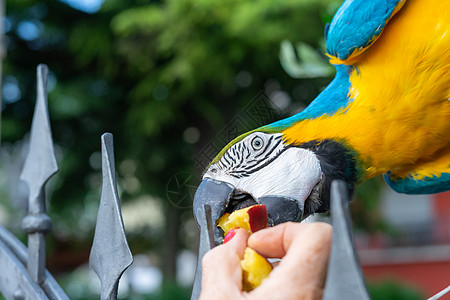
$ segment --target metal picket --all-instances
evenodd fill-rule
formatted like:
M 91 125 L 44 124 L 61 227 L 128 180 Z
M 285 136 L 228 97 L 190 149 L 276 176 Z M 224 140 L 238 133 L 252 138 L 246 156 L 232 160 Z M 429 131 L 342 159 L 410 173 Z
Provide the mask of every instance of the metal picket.
M 46 65 L 40 64 L 37 68 L 37 97 L 30 137 L 28 154 L 20 178 L 29 186 L 28 215 L 23 219 L 22 227 L 28 235 L 28 249 L 21 242 L 4 227 L 0 225 L 0 265 L 2 269 L 0 273 L 0 293 L 8 300 L 36 299 L 65 300 L 69 299 L 53 277 L 45 268 L 45 236 L 51 229 L 53 223 L 46 213 L 45 198 L 45 186 L 48 181 L 59 169 L 55 158 L 48 111 L 47 92 L 46 87 L 47 83 L 48 69 Z M 125 270 L 132 262 L 133 258 L 127 242 L 121 214 L 119 199 L 116 186 L 112 134 L 106 132 L 101 139 L 103 168 L 103 185 L 93 245 L 91 250 L 90 265 L 98 275 L 101 281 L 101 298 L 110 300 L 117 299 L 117 289 L 120 278 Z

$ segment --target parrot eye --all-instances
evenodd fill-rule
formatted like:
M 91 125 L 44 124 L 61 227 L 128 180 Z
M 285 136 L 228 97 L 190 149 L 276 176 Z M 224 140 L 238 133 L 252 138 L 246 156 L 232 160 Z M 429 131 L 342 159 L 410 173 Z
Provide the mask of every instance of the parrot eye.
M 252 139 L 251 144 L 254 150 L 260 150 L 263 146 L 264 143 L 263 142 L 262 138 L 261 138 L 257 136 L 258 137 L 253 138 L 253 141 Z

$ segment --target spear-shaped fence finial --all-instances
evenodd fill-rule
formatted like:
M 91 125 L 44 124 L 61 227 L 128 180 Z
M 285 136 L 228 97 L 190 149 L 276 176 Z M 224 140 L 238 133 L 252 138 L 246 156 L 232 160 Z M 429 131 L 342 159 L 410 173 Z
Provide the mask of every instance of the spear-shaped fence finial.
M 346 183 L 339 180 L 334 180 L 331 185 L 331 213 L 333 229 L 332 245 L 327 277 L 323 298 L 325 300 L 355 299 L 366 300 L 370 299 L 366 286 L 353 241 L 353 238 L 350 215 L 348 209 L 349 196 Z
M 95 234 L 90 256 L 90 266 L 96 273 L 99 277 L 101 282 L 101 300 L 109 299 L 107 300 L 117 299 L 118 282 L 123 273 L 133 261 L 132 255 L 127 243 L 116 185 L 113 145 L 113 137 L 111 133 L 106 133 L 101 136 L 102 146 L 102 164 L 103 180 L 102 191 L 95 232 Z
M 29 252 L 27 265 L 28 271 L 35 282 L 39 283 L 43 281 L 45 273 L 45 235 L 51 228 L 52 224 L 50 218 L 46 215 L 45 198 L 45 184 L 58 170 L 56 159 L 54 153 L 47 103 L 47 88 L 46 90 L 48 71 L 48 67 L 41 63 L 37 68 L 37 97 L 29 142 L 29 149 L 20 178 L 22 181 L 26 182 L 29 188 L 28 215 L 23 219 L 22 226 L 25 231 L 29 234 L 28 239 L 28 252 Z

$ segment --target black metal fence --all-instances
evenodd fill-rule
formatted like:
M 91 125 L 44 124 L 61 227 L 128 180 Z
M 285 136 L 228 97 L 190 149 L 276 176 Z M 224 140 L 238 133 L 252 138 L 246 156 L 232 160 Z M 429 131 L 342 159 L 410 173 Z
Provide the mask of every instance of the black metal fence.
M 0 292 L 7 299 L 69 299 L 50 273 L 45 268 L 45 235 L 49 233 L 53 223 L 46 213 L 45 200 L 45 186 L 48 180 L 59 170 L 55 158 L 48 112 L 46 90 L 48 70 L 47 66 L 40 64 L 37 69 L 37 99 L 33 118 L 28 152 L 20 178 L 29 186 L 28 213 L 22 221 L 22 228 L 28 235 L 28 249 L 18 239 L 2 226 L 0 226 Z M 116 299 L 119 280 L 124 271 L 131 265 L 133 258 L 126 239 L 121 212 L 116 183 L 112 133 L 104 133 L 101 138 L 103 185 L 93 243 L 90 256 L 90 266 L 99 276 L 101 283 L 101 299 Z

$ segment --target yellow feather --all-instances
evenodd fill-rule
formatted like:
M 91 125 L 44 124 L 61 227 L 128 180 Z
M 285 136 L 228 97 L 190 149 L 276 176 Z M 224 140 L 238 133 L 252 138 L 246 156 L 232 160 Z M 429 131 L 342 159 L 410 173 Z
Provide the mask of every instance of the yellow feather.
M 365 178 L 369 178 L 390 170 L 401 170 L 407 172 L 414 169 L 415 164 L 430 158 L 441 149 L 448 147 L 450 136 L 450 62 L 450 0 L 408 0 L 399 13 L 394 16 L 375 43 L 367 50 L 354 58 L 354 71 L 350 74 L 351 88 L 348 96 L 354 100 L 332 116 L 323 116 L 315 119 L 298 122 L 283 132 L 286 140 L 295 144 L 299 144 L 312 140 L 321 140 L 331 138 L 344 141 L 358 152 L 366 170 Z
M 443 173 L 450 173 L 450 142 L 446 147 L 433 154 L 432 158 L 423 158 L 416 162 L 413 166 L 409 166 L 391 171 L 393 176 L 395 177 L 406 178 L 409 174 L 413 178 L 417 180 L 421 180 L 427 177 L 432 177 L 434 176 L 439 177 Z

